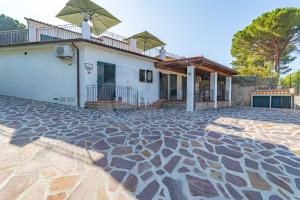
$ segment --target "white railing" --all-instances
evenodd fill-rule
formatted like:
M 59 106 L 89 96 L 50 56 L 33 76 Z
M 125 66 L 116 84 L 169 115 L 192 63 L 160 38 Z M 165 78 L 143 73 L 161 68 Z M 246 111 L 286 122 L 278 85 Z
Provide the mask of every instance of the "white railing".
M 68 25 L 50 26 L 45 27 L 41 27 L 36 29 L 36 39 L 34 40 L 41 42 L 62 40 L 82 38 L 81 32 L 81 28 L 77 26 L 73 25 Z M 132 48 L 127 38 L 117 34 L 110 32 L 106 31 L 99 36 L 92 34 L 91 41 L 98 42 L 105 45 L 124 50 L 144 55 L 152 57 L 159 57 L 159 49 L 156 48 L 146 51 L 145 52 L 137 48 Z M 18 43 L 24 43 L 28 42 L 28 30 L 18 30 L 16 31 L 10 31 L 0 32 L 0 45 L 4 45 Z M 166 56 L 176 59 L 180 59 L 181 57 L 171 53 L 167 52 Z
M 4 31 L 0 31 L 0 45 L 7 45 L 11 44 L 24 43 L 28 42 L 28 30 L 26 29 L 22 30 L 18 30 Z

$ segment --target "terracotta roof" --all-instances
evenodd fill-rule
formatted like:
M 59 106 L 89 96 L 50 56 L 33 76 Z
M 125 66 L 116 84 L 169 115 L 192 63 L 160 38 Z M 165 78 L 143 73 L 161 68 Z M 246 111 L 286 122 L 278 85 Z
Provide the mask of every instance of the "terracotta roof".
M 252 93 L 252 95 L 285 95 L 292 94 L 294 93 L 290 90 L 292 89 L 273 89 L 271 90 L 258 90 Z
M 236 75 L 237 73 L 236 71 L 230 68 L 202 56 L 200 57 L 195 57 L 178 59 L 162 61 L 156 63 L 156 67 L 159 68 L 163 68 L 171 70 L 185 70 L 187 66 L 192 65 L 197 67 L 195 68 L 202 68 L 202 66 L 205 66 L 207 70 L 219 72 L 221 72 L 228 75 Z

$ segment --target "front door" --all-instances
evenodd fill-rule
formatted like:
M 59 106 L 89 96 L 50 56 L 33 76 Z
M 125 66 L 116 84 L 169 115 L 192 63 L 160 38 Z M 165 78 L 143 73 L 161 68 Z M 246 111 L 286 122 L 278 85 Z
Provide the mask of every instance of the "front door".
M 168 99 L 168 75 L 166 74 L 160 73 L 160 99 Z
M 116 65 L 108 63 L 100 62 L 98 62 L 97 65 L 97 72 L 98 92 L 98 100 L 106 101 L 109 100 L 115 100 L 116 96 Z
M 170 74 L 170 100 L 177 100 L 177 75 Z

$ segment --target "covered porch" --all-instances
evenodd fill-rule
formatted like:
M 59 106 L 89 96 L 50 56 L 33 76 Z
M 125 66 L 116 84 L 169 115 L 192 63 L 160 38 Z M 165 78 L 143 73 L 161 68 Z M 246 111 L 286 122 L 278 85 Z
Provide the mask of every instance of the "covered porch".
M 190 111 L 212 108 L 225 107 L 231 106 L 231 76 L 236 74 L 236 71 L 203 57 L 194 57 L 192 58 L 188 58 L 157 62 L 156 64 L 156 68 L 160 69 L 160 98 L 164 107 L 183 107 Z

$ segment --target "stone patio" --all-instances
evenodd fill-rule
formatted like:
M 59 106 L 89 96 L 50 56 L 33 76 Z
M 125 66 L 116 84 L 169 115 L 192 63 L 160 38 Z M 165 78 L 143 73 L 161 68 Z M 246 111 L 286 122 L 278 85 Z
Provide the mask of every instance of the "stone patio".
M 182 110 L 151 110 L 112 112 L 98 112 L 53 104 L 8 97 L 0 96 L 0 199 L 32 200 L 93 199 L 101 200 L 110 199 L 118 200 L 135 199 L 178 199 L 182 200 L 205 199 L 238 199 L 261 200 L 300 199 L 300 113 L 292 111 L 243 108 L 235 108 L 212 110 L 189 113 Z

